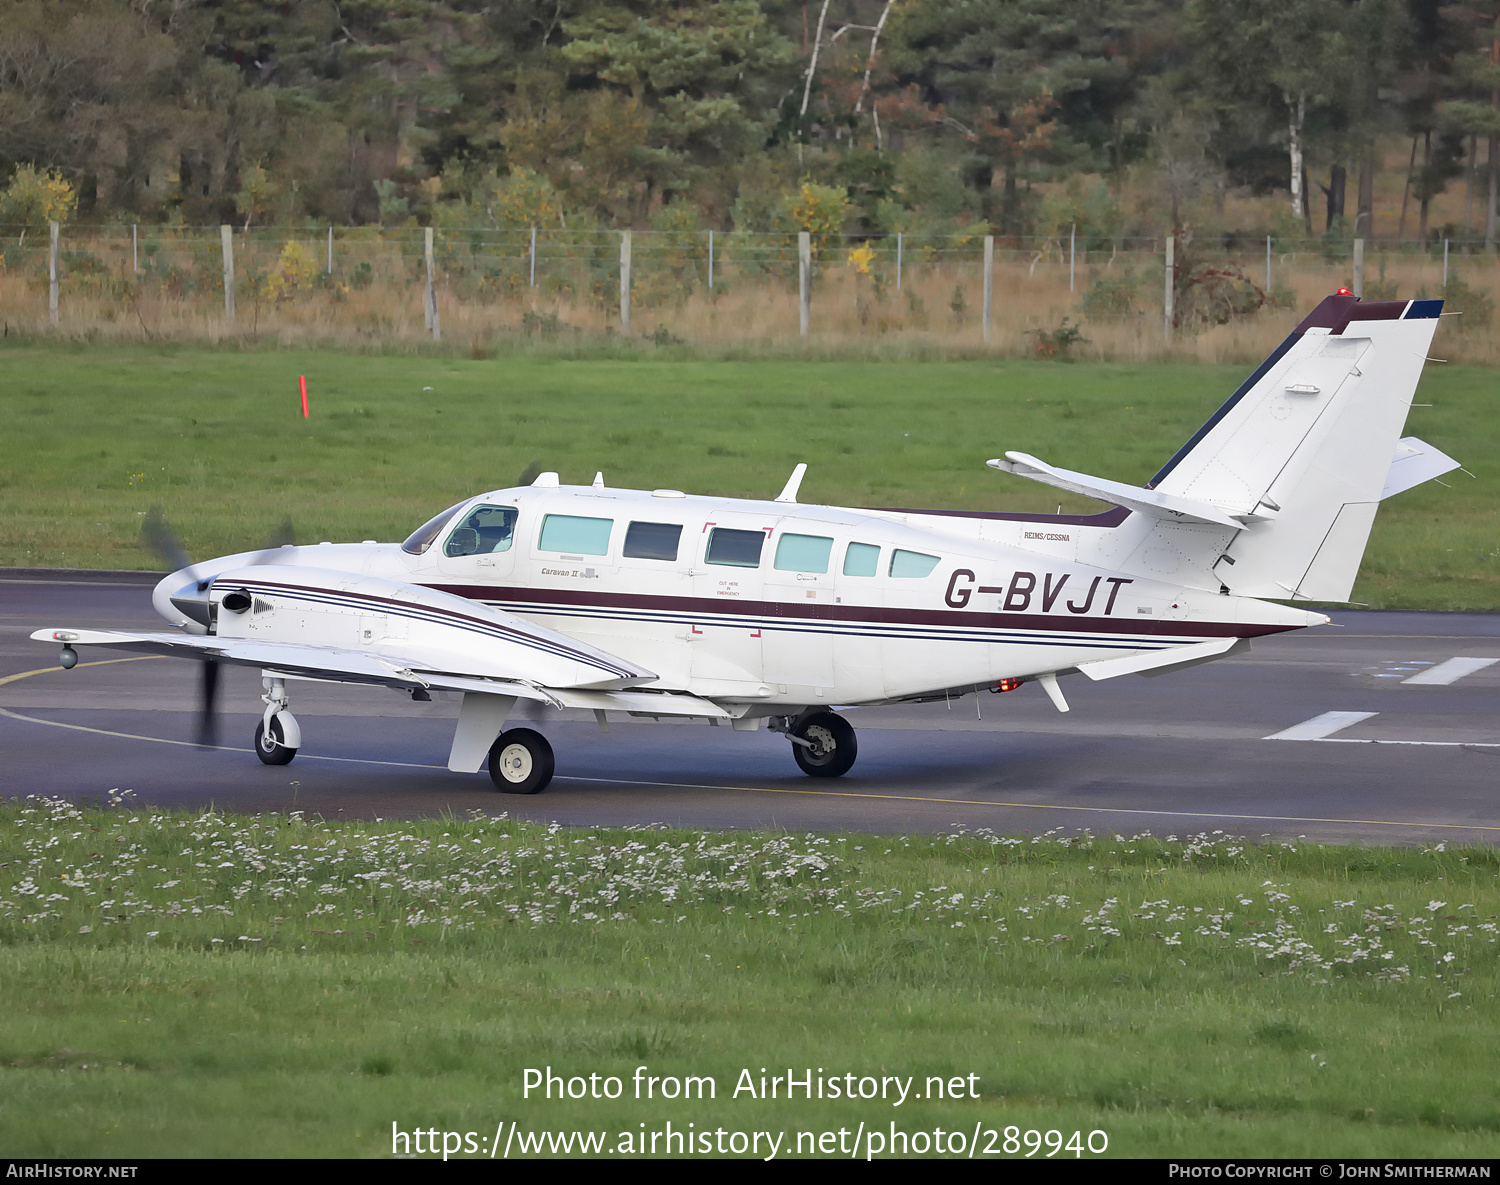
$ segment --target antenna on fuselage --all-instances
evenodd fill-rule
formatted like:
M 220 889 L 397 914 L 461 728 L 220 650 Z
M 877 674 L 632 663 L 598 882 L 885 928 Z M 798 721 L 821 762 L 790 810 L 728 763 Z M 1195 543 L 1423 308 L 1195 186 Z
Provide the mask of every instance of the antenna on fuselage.
M 602 471 L 597 471 L 592 484 L 593 488 L 600 489 L 605 488 L 605 485 Z
M 798 463 L 794 469 L 781 493 L 773 501 L 783 503 L 796 503 L 796 499 L 799 488 L 807 469 L 806 463 Z

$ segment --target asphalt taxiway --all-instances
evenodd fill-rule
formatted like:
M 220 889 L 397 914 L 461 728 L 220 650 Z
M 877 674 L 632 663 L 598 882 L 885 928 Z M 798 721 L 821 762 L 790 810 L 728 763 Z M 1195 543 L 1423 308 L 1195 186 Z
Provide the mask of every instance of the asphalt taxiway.
M 57 667 L 57 649 L 26 637 L 41 627 L 159 628 L 148 599 L 154 577 L 0 570 L 0 794 L 102 797 L 112 789 L 132 789 L 141 803 L 250 812 L 301 810 L 311 815 L 392 817 L 485 811 L 584 825 L 672 824 L 700 828 L 909 831 L 984 828 L 1014 834 L 1054 829 L 1183 834 L 1217 830 L 1240 835 L 1405 843 L 1500 842 L 1500 615 L 1335 611 L 1332 625 L 1256 641 L 1252 653 L 1157 678 L 1128 676 L 1095 684 L 1077 676 L 1060 681 L 1073 710 L 1061 716 L 1036 686 L 913 707 L 851 710 L 861 754 L 849 776 L 826 783 L 801 776 L 782 737 L 691 723 L 656 724 L 611 717 L 608 733 L 583 715 L 550 713 L 531 721 L 555 746 L 558 774 L 544 793 L 530 797 L 498 794 L 486 774 L 458 776 L 444 767 L 458 700 L 418 704 L 390 690 L 298 683 L 292 707 L 303 727 L 304 748 L 289 767 L 263 767 L 248 748 L 261 709 L 258 671 L 225 668 L 217 748 L 193 745 L 197 691 L 196 664 L 89 649 L 72 672 Z

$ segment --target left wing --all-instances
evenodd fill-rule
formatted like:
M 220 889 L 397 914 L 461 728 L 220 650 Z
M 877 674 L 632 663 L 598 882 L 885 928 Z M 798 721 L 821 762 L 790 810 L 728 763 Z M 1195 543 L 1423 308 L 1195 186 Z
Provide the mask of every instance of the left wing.
M 434 689 L 527 699 L 562 707 L 624 711 L 647 715 L 730 718 L 733 713 L 698 697 L 667 691 L 634 690 L 658 677 L 639 665 L 499 609 L 422 586 L 340 572 L 289 566 L 261 565 L 220 572 L 202 594 L 212 633 L 140 632 L 53 628 L 33 632 L 33 640 L 216 660 L 258 668 L 273 676 L 389 686 L 411 691 Z

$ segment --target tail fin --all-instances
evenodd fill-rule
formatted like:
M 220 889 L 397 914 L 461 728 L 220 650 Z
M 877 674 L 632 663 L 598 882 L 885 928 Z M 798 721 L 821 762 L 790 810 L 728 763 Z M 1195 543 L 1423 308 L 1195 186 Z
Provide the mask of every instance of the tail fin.
M 1416 483 L 1407 479 L 1388 489 L 1394 459 L 1405 459 L 1420 481 L 1457 465 L 1437 451 L 1400 436 L 1442 308 L 1442 300 L 1362 302 L 1350 295 L 1328 296 L 1145 487 L 1162 494 L 1218 507 L 1248 526 L 1235 534 L 1211 571 L 1235 595 L 1281 599 L 1345 600 L 1349 596 L 1381 497 Z M 1412 452 L 1424 455 L 1423 462 L 1411 464 Z

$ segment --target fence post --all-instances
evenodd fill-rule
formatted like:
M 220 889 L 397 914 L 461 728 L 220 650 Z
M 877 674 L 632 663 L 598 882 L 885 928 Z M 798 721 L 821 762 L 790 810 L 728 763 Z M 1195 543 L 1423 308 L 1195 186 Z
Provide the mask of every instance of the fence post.
M 621 233 L 620 252 L 620 318 L 622 334 L 630 334 L 630 323 L 632 244 L 632 232 L 624 229 Z
M 233 326 L 235 322 L 235 281 L 232 227 L 224 223 L 221 227 L 221 249 L 223 264 L 223 276 L 225 315 L 226 325 Z
M 1449 240 L 1445 238 L 1444 242 L 1443 273 L 1443 289 L 1445 293 L 1448 286 L 1449 264 Z
M 799 316 L 799 330 L 801 338 L 808 339 L 810 330 L 810 294 L 811 262 L 810 233 L 802 230 L 798 235 Z
M 536 249 L 537 231 L 534 225 L 530 230 L 529 267 L 529 286 L 535 287 L 536 255 Z
M 714 232 L 711 228 L 708 233 L 708 269 L 707 276 L 709 289 L 712 290 L 714 286 Z
M 424 286 L 422 298 L 423 302 L 424 330 L 430 333 L 432 328 L 431 271 L 431 233 L 430 228 L 426 233 L 426 245 L 424 249 L 424 265 L 426 269 Z
M 1164 335 L 1170 340 L 1174 319 L 1175 273 L 1175 235 L 1167 234 L 1165 242 L 1164 303 Z
M 435 341 L 441 341 L 440 324 L 435 289 L 434 236 L 434 229 L 430 226 L 425 229 L 425 260 L 426 278 L 425 307 L 427 326 L 430 330 Z
M 132 252 L 133 274 L 139 273 L 138 254 L 138 224 L 132 224 Z
M 991 336 L 993 282 L 994 235 L 985 235 L 983 242 L 982 327 L 982 340 L 988 342 Z
M 896 290 L 901 292 L 902 286 L 903 244 L 903 233 L 898 231 L 897 242 L 896 271 Z
M 1272 283 L 1272 236 L 1268 234 L 1266 238 L 1266 277 L 1265 290 L 1268 297 L 1270 292 Z
M 1076 257 L 1076 224 L 1074 224 L 1070 231 L 1070 294 L 1075 292 L 1075 279 L 1076 269 L 1075 265 Z
M 1365 239 L 1356 237 L 1353 244 L 1353 264 L 1352 291 L 1355 296 L 1362 299 L 1363 293 L 1364 265 L 1364 255 Z
M 333 228 L 331 224 L 328 230 L 327 257 L 327 273 L 330 277 L 333 273 Z
M 50 221 L 49 274 L 49 318 L 51 325 L 56 326 L 59 320 L 59 272 L 58 268 L 59 252 L 60 224 L 56 221 Z

